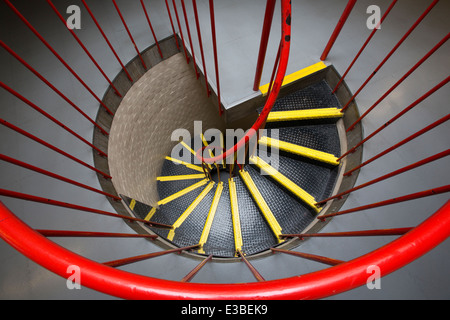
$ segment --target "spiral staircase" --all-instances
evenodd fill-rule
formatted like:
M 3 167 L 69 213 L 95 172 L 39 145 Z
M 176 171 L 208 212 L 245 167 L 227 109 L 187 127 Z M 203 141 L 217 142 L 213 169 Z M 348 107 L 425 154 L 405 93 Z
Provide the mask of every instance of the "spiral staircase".
M 88 86 L 24 16 L 33 14 L 26 3 L 3 1 L 2 16 L 14 15 L 48 48 L 80 83 L 68 85 L 82 92 L 84 86 L 95 99 L 93 111 L 77 107 L 88 99 L 76 91 L 63 93 L 51 74 L 44 75 L 16 53 L 11 37 L 1 38 L 5 55 L 11 56 L 78 112 L 77 119 L 59 108 L 60 100 L 53 106 L 54 116 L 34 103 L 33 88 L 18 90 L 2 82 L 7 104 L 13 96 L 59 126 L 43 131 L 26 115 L 18 124 L 13 122 L 27 111 L 21 106 L 16 112 L 9 108 L 2 112 L 2 130 L 9 139 L 2 148 L 2 174 L 0 234 L 4 241 L 28 258 L 6 251 L 9 260 L 27 264 L 31 260 L 65 279 L 69 276 L 68 266 L 80 266 L 83 286 L 117 297 L 133 299 L 311 299 L 327 297 L 365 285 L 369 276 L 367 266 L 379 266 L 383 277 L 417 259 L 447 239 L 450 222 L 447 175 L 441 168 L 448 164 L 448 141 L 442 138 L 449 115 L 445 108 L 434 113 L 444 116 L 433 122 L 410 120 L 416 128 L 410 136 L 392 141 L 378 140 L 385 148 L 374 156 L 373 148 L 365 157 L 367 141 L 433 94 L 444 92 L 449 76 L 423 95 L 423 86 L 416 101 L 398 113 L 394 98 L 387 122 L 369 135 L 364 135 L 362 118 L 371 110 L 364 106 L 361 115 L 354 98 L 362 90 L 339 74 L 334 65 L 321 63 L 319 68 L 303 69 L 295 79 L 287 82 L 288 61 L 295 60 L 291 49 L 296 29 L 290 1 L 280 1 L 281 33 L 279 49 L 271 79 L 261 91 L 227 106 L 227 91 L 220 93 L 218 68 L 208 79 L 199 30 L 199 47 L 194 49 L 190 31 L 200 29 L 196 4 L 193 0 L 190 30 L 184 2 L 136 2 L 142 23 L 152 32 L 155 43 L 140 51 L 132 34 L 139 32 L 123 13 L 128 3 L 114 2 L 91 4 L 96 8 L 109 7 L 104 15 L 117 14 L 136 51 L 129 63 L 123 63 L 85 0 L 81 2 L 116 58 L 101 62 L 110 66 L 118 60 L 121 67 L 111 81 L 96 63 L 106 81 L 98 81 L 107 87 Z M 172 146 L 166 137 L 154 137 L 159 140 L 167 139 L 165 150 L 177 150 L 166 154 L 153 153 L 159 170 L 154 180 L 146 183 L 157 199 L 123 187 L 110 169 L 113 129 L 122 120 L 120 111 L 134 89 L 144 84 L 145 76 L 157 66 L 178 56 L 186 57 L 193 82 L 206 89 L 208 100 L 228 126 L 248 115 L 257 121 L 245 125 L 245 135 L 238 138 L 221 132 L 220 139 L 210 139 L 205 131 L 189 140 L 182 140 Z M 421 145 L 429 151 L 414 155 L 414 147 L 403 154 L 400 147 L 436 130 L 437 148 Z M 395 150 L 406 166 L 390 165 L 373 166 L 371 175 L 359 174 L 360 169 Z M 1 297 L 43 298 L 14 292 L 30 285 L 9 285 L 5 279 Z M 409 171 L 421 179 L 417 189 L 406 185 L 391 178 Z M 403 77 L 408 77 L 424 60 L 446 48 L 447 35 Z M 394 213 L 409 213 L 411 209 L 421 211 L 424 206 L 431 214 L 418 213 L 408 220 L 404 217 L 385 220 Z M 151 24 L 152 10 L 164 12 L 168 20 Z M 158 28 L 169 28 L 169 20 L 174 33 L 157 40 Z M 337 243 L 354 248 L 353 252 L 341 258 L 342 249 L 333 248 Z M 41 1 L 57 13 L 67 4 Z M 138 177 L 146 172 L 129 165 L 124 172 Z M 206 50 L 208 56 L 217 59 L 215 32 L 212 28 L 213 55 Z M 74 32 L 70 32 L 95 64 L 95 59 Z M 214 1 L 209 1 L 210 25 L 214 26 Z M 76 143 L 64 135 L 54 134 L 61 128 L 78 139 Z M 373 185 L 360 198 L 353 197 L 353 192 Z M 434 0 L 419 19 L 425 18 L 438 3 Z M 199 16 L 205 18 L 208 4 L 201 2 Z M 80 123 L 84 120 L 77 133 L 64 123 Z M 94 213 L 93 217 L 72 215 L 74 211 Z M 47 211 L 46 218 L 33 217 L 34 211 Z M 78 146 L 79 140 L 91 148 L 88 154 Z M 432 176 L 419 168 L 433 164 Z M 150 123 L 147 130 L 158 133 L 158 124 Z M 61 181 L 71 185 L 70 193 L 63 187 L 58 191 Z M 417 208 L 401 205 L 420 201 L 422 205 Z M 350 13 L 355 1 L 349 1 L 344 12 Z M 385 88 L 377 83 L 374 98 Z M 61 211 L 72 213 L 70 218 L 61 218 Z M 374 238 L 377 246 L 372 249 L 368 238 Z M 298 276 L 299 263 L 307 271 Z M 227 9 L 216 3 L 216 13 Z M 378 209 L 376 216 L 364 212 Z M 366 221 L 379 228 L 364 227 Z M 135 135 L 132 139 L 141 142 L 143 137 Z M 89 168 L 90 176 L 79 173 Z M 292 3 L 298 9 L 307 4 Z M 185 26 L 179 24 L 184 12 Z M 52 280 L 65 288 L 62 280 Z M 122 140 L 122 146 L 135 142 Z M 94 92 L 105 92 L 102 99 Z M 385 179 L 393 184 L 378 184 Z M 161 126 L 172 127 L 169 120 Z M 401 192 L 385 191 L 394 187 Z M 399 67 L 403 74 L 409 67 Z M 92 123 L 87 131 L 86 119 Z M 52 296 L 50 289 L 43 297 Z M 446 150 L 436 153 L 442 145 Z

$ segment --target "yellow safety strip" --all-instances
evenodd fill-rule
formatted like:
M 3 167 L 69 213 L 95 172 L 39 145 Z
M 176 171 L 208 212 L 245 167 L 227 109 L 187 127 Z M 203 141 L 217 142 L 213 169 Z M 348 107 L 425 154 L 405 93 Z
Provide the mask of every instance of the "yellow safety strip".
M 152 208 L 144 219 L 144 220 L 149 221 L 153 216 L 156 212 L 156 207 Z
M 136 200 L 134 199 L 132 199 L 129 205 L 129 208 L 132 210 L 134 210 L 134 208 L 136 204 Z
M 205 174 L 192 174 L 190 175 L 181 175 L 167 176 L 163 176 L 157 177 L 157 180 L 160 181 L 175 181 L 180 180 L 199 179 L 203 179 L 205 178 Z
M 179 143 L 183 145 L 181 146 L 183 146 L 195 156 L 196 156 L 196 152 L 189 146 L 183 141 L 182 141 Z
M 284 77 L 282 84 L 282 86 L 286 85 L 297 80 L 307 76 L 314 73 L 327 67 L 322 61 L 321 61 L 317 63 L 288 75 Z M 270 84 L 270 83 L 264 85 L 259 88 L 263 95 L 266 95 L 268 91 Z
M 315 206 L 316 201 L 313 196 L 308 193 L 279 172 L 274 168 L 258 157 L 253 155 L 250 159 L 250 162 L 254 164 L 267 174 L 271 176 L 275 180 L 312 208 L 318 213 L 320 212 L 320 208 Z
M 203 143 L 206 148 L 208 145 L 208 143 L 205 138 L 202 132 L 200 135 Z M 210 158 L 213 158 L 214 156 L 213 151 L 210 149 L 208 149 L 209 154 Z M 210 163 L 206 164 L 208 165 L 211 170 L 213 168 L 212 164 L 208 164 Z
M 265 218 L 269 225 L 272 231 L 276 235 L 278 242 L 282 242 L 279 237 L 282 233 L 281 231 L 282 229 L 274 215 L 259 191 L 249 173 L 245 171 L 241 170 L 239 172 L 241 177 L 245 183 L 251 194 Z
M 174 200 L 198 188 L 204 185 L 208 182 L 208 179 L 205 179 L 201 181 L 194 184 L 184 189 L 179 191 L 172 195 L 167 197 L 166 198 L 161 200 L 156 204 L 161 205 L 162 205 Z
M 233 178 L 232 178 L 230 179 L 229 180 L 229 186 L 230 198 L 232 217 L 234 235 L 235 247 L 236 253 L 240 250 L 242 250 L 243 242 L 241 231 L 240 222 L 239 211 L 238 207 L 236 187 Z
M 280 150 L 299 155 L 305 157 L 323 162 L 334 165 L 338 165 L 339 163 L 336 157 L 332 154 L 313 149 L 294 144 L 293 144 L 264 136 L 258 142 L 258 143 L 269 147 L 276 148 Z
M 168 240 L 173 240 L 173 238 L 175 234 L 175 229 L 179 227 L 186 219 L 203 199 L 212 188 L 214 186 L 215 182 L 210 182 L 204 189 L 182 214 L 175 222 L 173 225 L 173 229 L 171 229 L 167 237 Z
M 317 108 L 315 109 L 292 110 L 290 111 L 280 111 L 270 112 L 267 118 L 267 122 L 291 121 L 302 120 L 320 119 L 331 118 L 335 118 L 342 117 L 343 113 L 337 108 Z
M 205 253 L 203 246 L 206 242 L 208 238 L 210 231 L 214 218 L 220 198 L 222 193 L 223 187 L 223 182 L 220 182 L 217 186 L 213 200 L 202 232 L 199 242 L 201 246 L 199 250 L 197 251 L 200 253 Z
M 201 172 L 204 172 L 201 166 L 194 165 L 177 159 L 166 156 L 165 158 L 170 161 L 174 162 L 175 163 L 181 164 L 187 167 L 188 168 Z

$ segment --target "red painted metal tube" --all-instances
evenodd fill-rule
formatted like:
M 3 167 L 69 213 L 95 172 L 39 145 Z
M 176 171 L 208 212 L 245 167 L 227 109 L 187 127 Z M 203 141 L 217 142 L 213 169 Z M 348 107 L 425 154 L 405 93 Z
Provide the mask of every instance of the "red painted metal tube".
M 145 69 L 147 70 L 147 67 L 143 59 L 132 35 L 128 27 L 120 10 L 115 0 L 112 0 L 118 14 L 122 22 L 123 26 L 124 26 L 129 37 L 135 49 L 144 68 Z
M 176 5 L 175 0 L 172 0 L 173 5 L 176 18 L 182 42 L 183 48 L 185 55 L 186 60 L 189 65 L 189 63 L 190 59 L 187 53 L 186 47 L 182 30 L 179 18 L 178 11 Z
M 115 57 L 119 63 L 122 69 L 125 73 L 130 81 L 133 82 L 133 80 L 131 76 L 128 71 L 123 64 L 117 53 L 110 42 L 97 20 L 90 9 L 85 0 L 81 0 L 86 9 L 93 20 L 104 39 L 113 53 Z
M 2 47 L 22 64 L 33 73 L 42 81 L 54 91 L 62 98 L 67 102 L 84 117 L 89 121 L 96 127 L 105 135 L 109 135 L 109 133 L 99 125 L 69 99 L 59 90 L 47 80 L 30 65 L 24 60 L 15 52 L 7 45 L 2 41 L 0 39 L 0 46 Z
M 432 156 L 428 157 L 424 159 L 402 168 L 365 183 L 358 186 L 345 191 L 323 200 L 316 203 L 316 205 L 322 205 L 331 200 L 336 198 L 340 198 L 345 195 L 355 191 L 392 177 L 411 170 L 434 161 L 438 160 L 442 158 L 450 155 L 450 148 L 444 151 Z
M 145 6 L 143 0 L 140 0 L 142 7 L 148 23 L 153 36 L 153 38 L 157 47 L 159 53 L 161 58 L 163 59 L 163 55 L 160 46 L 153 28 L 147 11 Z
M 267 0 L 263 24 L 262 32 L 261 34 L 260 45 L 256 67 L 253 89 L 254 91 L 258 91 L 259 89 L 263 68 L 267 49 L 268 41 L 270 34 L 274 12 L 276 0 Z
M 352 10 L 355 4 L 356 4 L 356 0 L 349 0 L 336 26 L 323 52 L 320 58 L 322 61 L 326 59 L 337 38 L 339 35 Z
M 280 60 L 276 77 L 273 83 L 272 89 L 268 96 L 263 109 L 260 114 L 260 115 L 253 125 L 241 139 L 232 147 L 221 154 L 211 158 L 203 158 L 201 154 L 197 154 L 197 158 L 202 162 L 209 163 L 217 163 L 227 159 L 233 159 L 236 152 L 247 145 L 245 144 L 251 140 L 254 136 L 264 124 L 278 96 L 286 71 L 289 57 L 291 34 L 291 7 L 288 0 L 282 0 L 281 20 L 282 24 L 281 29 L 281 49 Z
M 396 149 L 406 143 L 427 132 L 443 123 L 444 123 L 449 120 L 450 120 L 450 114 L 448 114 L 448 115 L 434 122 L 428 126 L 419 131 L 412 135 L 404 139 L 398 143 L 380 153 L 366 161 L 354 168 L 344 173 L 344 177 L 350 175 L 355 171 L 368 164 L 390 152 Z
M 412 230 L 412 227 L 407 227 L 405 228 L 398 228 L 386 229 L 370 230 L 350 231 L 344 232 L 322 233 L 300 234 L 283 234 L 279 236 L 281 237 L 289 238 L 296 237 L 302 239 L 308 237 L 349 237 L 382 236 L 389 236 L 402 235 Z
M 66 27 L 66 21 L 54 5 L 51 0 L 47 0 L 48 3 L 54 11 L 56 13 L 63 24 L 69 31 L 82 48 L 97 68 L 119 97 L 123 97 L 122 96 L 118 90 L 100 66 L 95 59 L 82 42 L 76 34 L 72 29 Z
M 7 85 L 0 81 L 0 87 L 4 89 L 22 101 L 27 104 L 32 108 L 59 126 L 84 143 L 98 152 L 102 156 L 107 157 L 107 154 L 91 143 L 68 127 L 39 107 L 27 99 L 11 88 Z
M 242 260 L 246 265 L 249 269 L 257 281 L 264 282 L 265 280 L 263 277 L 257 270 L 246 258 L 242 251 L 238 249 L 238 253 Z
M 212 40 L 213 46 L 214 61 L 216 78 L 216 84 L 218 101 L 219 115 L 223 115 L 223 111 L 221 103 L 221 99 L 220 86 L 219 77 L 218 56 L 217 52 L 216 33 L 215 21 L 214 12 L 214 5 L 213 0 L 209 0 L 210 15 L 211 25 Z
M 172 253 L 175 253 L 192 249 L 196 248 L 200 246 L 199 244 L 195 245 L 194 245 L 181 248 L 172 249 L 164 251 L 147 254 L 132 257 L 111 261 L 102 263 L 105 265 L 111 267 L 117 267 L 137 262 L 164 255 Z
M 383 125 L 377 129 L 365 138 L 359 142 L 352 148 L 339 157 L 338 161 L 340 160 L 349 154 L 354 152 L 356 149 L 369 140 L 374 136 L 387 127 L 406 113 L 412 109 L 427 98 L 445 85 L 450 81 L 450 76 L 449 76 L 427 92 L 411 104 L 396 115 Z
M 107 193 L 103 191 L 78 182 L 73 180 L 43 169 L 37 167 L 19 160 L 10 157 L 2 154 L 0 154 L 0 160 L 2 160 L 18 166 L 40 173 L 59 180 L 69 183 L 88 190 L 110 197 L 115 200 L 120 201 L 121 198 L 112 194 Z
M 169 18 L 173 33 L 174 39 L 175 37 L 175 42 L 178 49 L 179 51 L 180 49 L 180 48 L 176 34 L 174 26 L 172 17 L 170 12 L 170 8 L 168 2 L 168 0 L 165 0 L 167 10 Z
M 281 40 L 278 49 L 277 55 L 275 60 L 273 69 L 271 77 L 269 84 L 268 95 L 272 89 L 273 83 L 278 66 L 280 58 L 281 46 Z
M 0 119 L 0 124 L 1 124 L 27 137 L 45 146 L 50 149 L 51 149 L 72 160 L 98 173 L 104 177 L 106 179 L 111 179 L 111 176 L 84 162 L 75 157 L 56 147 L 35 136 L 16 126 L 8 122 L 3 119 Z
M 316 217 L 323 221 L 327 218 L 335 216 L 357 212 L 365 210 L 379 207 L 398 203 L 417 199 L 444 193 L 450 192 L 450 185 L 446 185 L 441 187 L 440 187 L 419 192 L 403 196 L 390 199 L 375 203 L 354 208 L 333 213 L 320 216 Z
M 314 261 L 329 265 L 334 266 L 344 263 L 345 261 L 330 258 L 317 255 L 299 252 L 288 250 L 281 249 L 277 248 L 272 248 L 270 249 L 274 252 L 278 252 L 287 254 L 295 256 Z
M 353 60 L 350 64 L 337 84 L 331 93 L 335 93 L 341 84 L 356 61 L 364 50 L 375 34 L 388 15 L 397 2 L 397 0 L 393 0 L 388 8 L 385 13 L 380 20 L 380 21 L 370 34 L 361 48 Z
M 189 24 L 186 11 L 184 0 L 181 0 L 182 8 L 185 21 L 186 29 L 188 36 L 189 43 L 193 60 L 194 69 L 196 74 L 197 80 L 199 77 L 199 73 L 197 69 L 196 61 L 195 56 L 194 49 L 191 36 Z
M 143 219 L 140 219 L 105 211 L 87 207 L 68 203 L 46 198 L 31 195 L 4 189 L 0 189 L 0 195 L 3 196 L 19 199 L 61 207 L 82 211 L 103 215 L 113 217 L 120 218 L 132 221 L 136 221 L 144 223 L 156 227 L 169 228 L 173 228 L 167 225 L 147 221 Z
M 103 102 L 89 87 L 79 76 L 64 60 L 50 45 L 37 31 L 19 11 L 13 6 L 9 0 L 4 0 L 5 2 L 12 10 L 27 26 L 41 41 L 55 56 L 68 70 L 91 94 L 110 115 L 114 114 Z
M 207 73 L 205 61 L 202 39 L 199 21 L 198 12 L 197 7 L 196 0 L 192 0 L 194 14 L 196 25 L 197 32 L 202 61 L 203 71 L 205 79 L 206 89 L 207 95 L 209 98 L 210 94 L 210 91 L 208 83 Z
M 184 277 L 179 281 L 183 282 L 189 282 L 200 270 L 206 263 L 212 259 L 213 255 L 210 255 L 206 258 L 199 264 L 190 272 Z
M 404 35 L 400 40 L 388 54 L 365 81 L 360 87 L 353 95 L 341 110 L 342 113 L 348 108 L 350 104 L 363 89 L 367 84 L 375 75 L 389 59 L 400 46 L 413 31 L 422 21 L 426 16 L 440 0 L 434 0 L 430 5 L 422 14 L 417 20 Z
M 118 233 L 96 232 L 79 231 L 65 230 L 45 230 L 39 229 L 35 231 L 46 237 L 102 237 L 125 238 L 146 238 L 155 239 L 159 236 L 156 235 L 144 234 L 136 234 Z
M 382 101 L 399 85 L 407 78 L 424 62 L 437 50 L 449 39 L 450 33 L 449 33 L 437 44 L 421 59 L 399 80 L 384 94 L 369 108 L 351 125 L 346 129 L 346 133 L 350 131 L 364 118 Z

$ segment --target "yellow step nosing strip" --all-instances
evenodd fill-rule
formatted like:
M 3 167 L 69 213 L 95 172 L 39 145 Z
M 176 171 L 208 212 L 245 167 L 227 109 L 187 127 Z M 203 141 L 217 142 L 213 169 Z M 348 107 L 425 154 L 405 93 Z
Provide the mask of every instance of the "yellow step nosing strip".
M 282 86 L 286 85 L 297 80 L 316 72 L 323 69 L 327 67 L 322 61 L 319 62 L 312 65 L 295 72 L 284 77 L 282 84 Z M 261 94 L 266 95 L 268 91 L 270 84 L 271 83 L 269 83 L 259 87 L 259 90 L 263 93 Z
M 270 227 L 272 231 L 277 237 L 280 241 L 279 237 L 282 233 L 281 232 L 282 229 L 274 215 L 255 184 L 249 173 L 241 170 L 240 175 L 244 181 L 253 197 L 264 216 Z
M 201 133 L 200 136 L 203 143 L 205 147 L 208 147 L 208 143 L 205 138 L 203 133 Z M 213 153 L 211 149 L 208 149 L 208 151 L 211 159 L 212 158 L 214 157 Z M 207 164 L 210 169 L 214 168 L 213 167 L 212 164 L 208 164 L 210 163 Z
M 250 157 L 250 162 L 258 166 L 261 170 L 265 172 L 287 189 L 289 190 L 299 198 L 302 200 L 318 213 L 320 212 L 320 208 L 316 207 L 315 204 L 317 202 L 313 196 L 308 193 L 289 179 L 283 175 L 274 168 L 258 157 Z
M 205 253 L 203 249 L 203 246 L 207 241 L 210 231 L 215 215 L 218 205 L 223 189 L 223 182 L 220 182 L 217 186 L 215 193 L 209 212 L 200 238 L 199 243 L 201 247 L 198 252 L 201 253 Z
M 165 159 L 171 161 L 175 163 L 181 164 L 189 168 L 200 172 L 204 172 L 201 166 L 193 165 L 178 159 L 172 158 L 168 156 L 166 156 Z
M 156 207 L 153 207 L 149 212 L 145 218 L 144 219 L 144 220 L 149 221 L 153 216 L 156 212 Z
M 184 147 L 189 151 L 195 156 L 196 156 L 196 152 L 191 148 L 183 141 L 181 141 L 180 144 L 182 144 L 183 148 Z
M 181 190 L 170 196 L 166 197 L 166 198 L 161 200 L 156 204 L 161 205 L 162 205 L 174 200 L 182 196 L 187 193 L 196 189 L 204 185 L 208 182 L 208 179 L 205 179 L 192 185 L 186 188 Z
M 172 228 L 170 232 L 169 231 L 168 240 L 173 240 L 174 232 L 175 234 L 175 229 L 179 227 L 187 218 L 197 206 L 203 199 L 206 195 L 212 188 L 215 183 L 216 182 L 210 182 L 204 189 L 189 206 L 183 213 L 175 222 L 172 226 L 173 226 L 173 230 Z
M 167 176 L 163 176 L 157 177 L 157 180 L 160 181 L 176 181 L 181 180 L 200 179 L 204 179 L 206 175 L 202 174 L 192 174 L 190 175 L 183 175 Z
M 267 146 L 276 148 L 280 150 L 299 155 L 312 159 L 327 163 L 334 165 L 338 165 L 340 163 L 336 160 L 339 159 L 332 154 L 313 149 L 279 140 L 270 138 L 264 135 L 257 143 Z
M 232 178 L 230 179 L 229 180 L 229 186 L 230 198 L 232 217 L 233 227 L 235 246 L 235 251 L 242 250 L 242 247 L 243 243 L 240 222 L 239 212 L 237 200 L 237 195 L 235 183 Z
M 129 206 L 130 209 L 133 210 L 134 210 L 134 208 L 136 204 L 136 200 L 135 199 L 131 199 Z
M 293 121 L 300 120 L 322 119 L 331 118 L 336 118 L 344 116 L 340 109 L 336 108 L 316 108 L 314 109 L 307 109 L 284 111 L 276 111 L 270 112 L 267 118 L 267 122 Z

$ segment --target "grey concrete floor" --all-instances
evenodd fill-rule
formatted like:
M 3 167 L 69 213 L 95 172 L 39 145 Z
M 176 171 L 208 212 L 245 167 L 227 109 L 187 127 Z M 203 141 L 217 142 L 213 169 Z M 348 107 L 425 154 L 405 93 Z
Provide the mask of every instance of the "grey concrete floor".
M 237 102 L 255 96 L 252 86 L 264 10 L 263 1 L 216 1 L 216 12 L 221 88 L 225 105 L 231 107 Z M 381 280 L 381 290 L 370 290 L 364 286 L 329 299 L 450 299 L 449 255 L 450 244 L 448 240 L 428 254 Z M 80 290 L 68 290 L 63 279 L 35 264 L 4 243 L 0 241 L 0 299 L 109 299 L 112 298 L 84 287 Z M 98 105 L 96 101 L 2 2 L 0 6 L 0 38 L 81 107 L 90 117 L 95 117 Z M 357 98 L 358 107 L 363 112 L 450 30 L 448 16 L 450 1 L 441 1 L 415 30 Z M 297 0 L 293 2 L 292 43 L 288 74 L 317 62 L 346 2 L 327 0 L 313 1 Z M 15 0 L 14 4 L 83 78 L 98 96 L 102 97 L 108 85 L 54 14 L 45 1 Z M 366 135 L 373 131 L 448 75 L 450 67 L 448 42 L 381 103 L 363 122 Z M 65 123 L 70 125 L 86 139 L 92 139 L 93 127 L 39 80 L 4 51 L 0 50 L 1 80 Z M 347 77 L 347 85 L 354 93 L 428 5 L 428 1 L 411 0 L 399 2 Z M 324 227 L 323 232 L 414 226 L 428 217 L 448 200 L 448 195 L 444 194 L 341 217 Z M 1 201 L 33 228 L 91 230 L 115 232 L 132 232 L 124 223 L 86 213 L 2 197 Z M 0 184 L 2 188 L 108 210 L 113 208 L 103 197 L 2 162 Z M 411 172 L 350 195 L 343 209 L 354 207 L 447 184 L 450 180 L 449 159 L 442 159 Z M 2 89 L 0 93 L 0 117 L 71 153 L 89 164 L 93 164 L 92 151 L 62 131 Z M 96 187 L 100 187 L 95 174 L 17 134 L 4 127 L 0 127 L 1 153 Z M 363 157 L 367 159 L 448 113 L 449 90 L 447 85 L 365 145 Z M 359 184 L 449 148 L 450 126 L 444 124 L 368 166 L 358 175 Z M 357 4 L 327 60 L 342 74 L 370 32 L 366 27 L 366 8 L 375 2 L 384 12 L 389 1 L 360 0 Z M 146 240 L 96 239 L 94 247 L 88 239 L 55 239 L 57 243 L 96 261 L 104 261 L 160 250 Z M 316 239 L 305 242 L 300 250 L 343 260 L 351 259 L 385 244 L 393 238 Z M 135 51 L 111 3 L 107 1 L 87 1 L 125 64 L 135 56 Z M 185 273 L 176 268 L 182 264 L 187 273 L 199 262 L 185 257 L 171 255 L 123 267 L 127 271 L 178 281 Z M 252 262 L 267 279 L 282 278 L 322 269 L 322 265 L 288 256 L 275 255 Z M 112 79 L 121 68 L 108 49 L 87 13 L 82 10 L 82 29 L 76 32 Z M 251 274 L 242 264 L 210 263 L 194 280 L 201 282 L 238 282 L 253 281 Z M 138 1 L 118 0 L 140 51 L 151 45 L 153 41 Z M 163 1 L 146 1 L 158 39 L 172 34 Z M 208 73 L 212 86 L 215 86 L 208 18 L 207 0 L 198 1 Z M 278 44 L 279 20 L 275 15 L 262 81 L 268 83 Z M 62 14 L 70 3 L 82 6 L 80 1 L 54 0 Z M 193 26 L 192 9 L 188 6 L 190 21 Z M 192 32 L 194 43 L 197 36 Z

